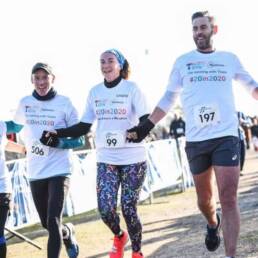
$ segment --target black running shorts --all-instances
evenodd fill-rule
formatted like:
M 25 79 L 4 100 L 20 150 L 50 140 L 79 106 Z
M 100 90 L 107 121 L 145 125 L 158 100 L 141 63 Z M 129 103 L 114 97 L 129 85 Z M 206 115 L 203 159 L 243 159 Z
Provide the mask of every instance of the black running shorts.
M 234 136 L 225 136 L 227 137 L 216 138 L 208 140 L 196 142 L 186 142 L 186 146 L 185 149 L 187 156 L 191 172 L 195 175 L 206 171 L 209 167 L 214 166 L 239 166 L 240 155 L 239 138 Z

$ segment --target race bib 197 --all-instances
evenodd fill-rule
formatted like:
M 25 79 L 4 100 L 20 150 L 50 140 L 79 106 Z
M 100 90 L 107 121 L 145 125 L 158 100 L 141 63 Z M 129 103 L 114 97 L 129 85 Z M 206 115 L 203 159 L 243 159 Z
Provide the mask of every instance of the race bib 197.
M 216 105 L 210 104 L 212 105 L 206 105 L 196 106 L 194 109 L 194 119 L 197 127 L 204 127 L 210 125 L 214 125 L 220 122 L 220 115 L 218 107 Z
M 38 140 L 34 140 L 31 146 L 31 154 L 38 156 L 48 156 L 49 151 L 49 147 L 41 144 Z
M 103 132 L 101 136 L 101 145 L 106 148 L 119 148 L 124 147 L 125 143 L 125 132 L 119 131 L 113 131 L 107 132 Z

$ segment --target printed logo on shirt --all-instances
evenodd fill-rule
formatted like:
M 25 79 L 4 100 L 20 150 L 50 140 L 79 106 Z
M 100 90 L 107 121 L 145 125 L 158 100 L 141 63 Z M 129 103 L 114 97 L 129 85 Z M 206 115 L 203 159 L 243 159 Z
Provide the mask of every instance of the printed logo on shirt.
M 112 99 L 111 104 L 124 104 L 126 102 L 122 101 L 113 100 Z
M 199 62 L 191 63 L 186 64 L 188 70 L 192 70 L 201 69 L 205 66 L 205 62 L 201 61 L 197 61 Z
M 226 66 L 224 64 L 220 64 L 212 62 L 208 62 L 208 63 L 201 61 L 197 61 L 199 62 L 191 63 L 186 64 L 188 70 L 194 70 L 206 68 L 222 67 Z
M 25 112 L 28 113 L 35 113 L 38 109 L 40 107 L 34 106 L 25 105 Z
M 48 112 L 54 112 L 56 110 L 45 108 L 41 108 L 41 111 L 45 112 L 43 111 Z
M 226 65 L 222 64 L 218 64 L 211 62 L 209 62 L 207 66 L 210 67 L 223 67 Z
M 97 116 L 102 115 L 125 115 L 127 114 L 127 110 L 124 108 L 109 108 L 105 109 L 98 109 L 96 110 L 96 114 Z
M 52 120 L 41 120 L 31 119 L 27 119 L 26 122 L 27 124 L 34 125 L 39 125 L 50 126 L 54 126 L 54 121 Z
M 232 158 L 232 160 L 236 160 L 237 159 L 237 155 L 235 154 Z
M 95 103 L 96 107 L 104 107 L 107 103 L 107 99 L 102 99 L 104 100 L 95 100 Z
M 128 96 L 128 94 L 117 94 L 116 97 L 127 98 Z

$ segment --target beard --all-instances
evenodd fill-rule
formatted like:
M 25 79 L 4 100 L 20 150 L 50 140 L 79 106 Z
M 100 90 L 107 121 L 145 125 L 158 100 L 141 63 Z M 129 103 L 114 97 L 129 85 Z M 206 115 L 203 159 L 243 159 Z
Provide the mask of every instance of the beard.
M 212 47 L 212 37 L 213 33 L 211 32 L 210 34 L 206 36 L 205 35 L 201 35 L 203 36 L 203 38 L 200 42 L 200 40 L 198 40 L 198 37 L 194 38 L 194 41 L 198 50 L 203 50 L 201 51 L 208 49 Z

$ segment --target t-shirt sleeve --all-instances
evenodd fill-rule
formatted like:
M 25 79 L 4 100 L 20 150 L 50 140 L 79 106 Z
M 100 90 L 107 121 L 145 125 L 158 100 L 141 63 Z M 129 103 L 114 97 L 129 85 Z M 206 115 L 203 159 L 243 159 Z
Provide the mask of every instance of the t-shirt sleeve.
M 174 65 L 170 73 L 168 82 L 167 87 L 167 91 L 179 93 L 181 91 L 183 83 L 182 82 L 183 80 L 180 72 L 180 68 L 179 61 L 177 60 Z
M 87 98 L 85 107 L 81 120 L 81 122 L 92 124 L 94 122 L 95 118 L 94 106 L 92 101 L 91 92 L 90 92 Z
M 25 106 L 22 103 L 22 101 L 20 101 L 18 106 L 15 112 L 13 121 L 17 124 L 24 125 L 25 125 L 26 120 L 25 117 L 25 110 L 23 109 L 30 108 Z
M 6 123 L 4 121 L 0 121 L 0 133 L 2 136 L 2 143 L 1 141 L 2 146 L 6 146 L 6 145 L 8 141 L 7 137 L 6 136 L 7 130 Z
M 133 108 L 137 117 L 139 118 L 142 117 L 142 116 L 150 113 L 150 108 L 148 104 L 145 96 L 138 86 L 136 84 L 132 95 L 132 102 Z
M 251 93 L 254 88 L 258 87 L 258 84 L 252 77 L 245 69 L 241 63 L 237 56 L 234 55 L 234 68 L 235 66 L 234 74 L 234 78 L 237 82 L 238 81 L 243 84 L 244 87 Z
M 69 127 L 73 125 L 78 123 L 79 121 L 78 111 L 76 109 L 70 100 L 68 100 L 67 108 L 66 113 L 66 121 L 67 127 Z

